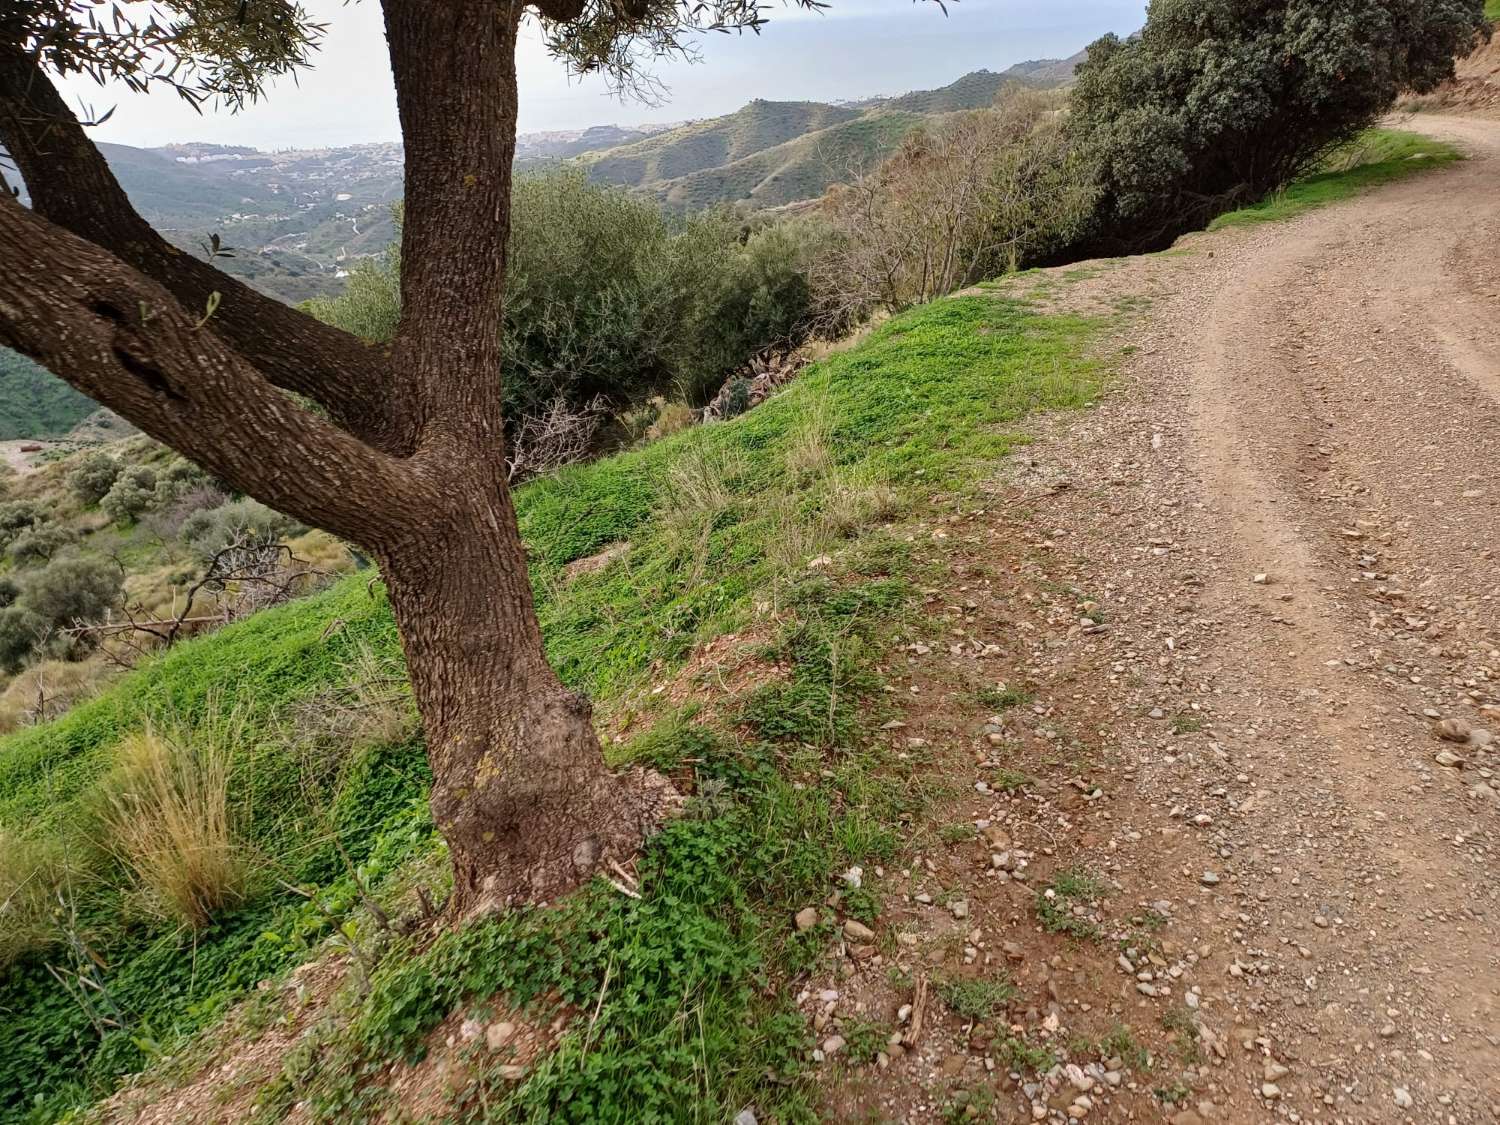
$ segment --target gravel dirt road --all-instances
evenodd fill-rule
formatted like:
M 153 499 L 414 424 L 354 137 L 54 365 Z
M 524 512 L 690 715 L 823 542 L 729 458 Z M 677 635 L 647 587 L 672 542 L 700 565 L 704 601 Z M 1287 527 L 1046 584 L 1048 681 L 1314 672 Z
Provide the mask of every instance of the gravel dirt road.
M 1289 221 L 1190 237 L 1171 252 L 1032 276 L 1036 297 L 1068 310 L 1124 315 L 1122 375 L 1090 411 L 1053 419 L 997 489 L 998 502 L 938 525 L 952 582 L 934 604 L 963 636 L 1002 640 L 985 673 L 1025 687 L 1024 704 L 988 718 L 974 703 L 972 650 L 916 644 L 897 685 L 917 701 L 896 736 L 910 746 L 967 745 L 945 765 L 957 793 L 946 823 L 976 826 L 976 844 L 930 843 L 886 891 L 881 924 L 897 934 L 892 987 L 854 961 L 803 997 L 820 1025 L 841 1013 L 920 1010 L 923 982 L 1005 975 L 1017 988 L 1001 1026 L 937 1007 L 917 1034 L 895 1038 L 875 1077 L 831 1066 L 827 1115 L 839 1120 L 1452 1122 L 1500 1122 L 1500 120 L 1433 115 L 1411 127 L 1461 144 L 1470 158 Z M 993 783 L 1002 761 L 1033 775 L 1019 791 Z M 1043 1048 L 1059 1064 L 1038 1074 L 1016 1044 Z
M 1153 854 L 1151 840 L 1177 840 L 1177 830 L 1150 824 L 1123 880 L 1139 901 L 1190 899 L 1178 923 L 1208 955 L 1195 965 L 1204 1022 L 1228 1043 L 1215 1099 L 1178 1110 L 1179 1120 L 1500 1121 L 1500 315 L 1500 120 L 1430 116 L 1412 127 L 1461 144 L 1470 159 L 1291 221 L 1190 239 L 1183 255 L 1123 264 L 1086 283 L 1103 294 L 1136 288 L 1156 295 L 1137 327 L 1124 387 L 1083 423 L 1062 430 L 1036 453 L 1072 484 L 1043 515 L 1116 621 L 1110 645 L 1127 715 L 1202 717 L 1200 744 L 1184 752 L 1137 721 L 1122 725 L 1121 751 L 1139 802 L 1196 839 Z

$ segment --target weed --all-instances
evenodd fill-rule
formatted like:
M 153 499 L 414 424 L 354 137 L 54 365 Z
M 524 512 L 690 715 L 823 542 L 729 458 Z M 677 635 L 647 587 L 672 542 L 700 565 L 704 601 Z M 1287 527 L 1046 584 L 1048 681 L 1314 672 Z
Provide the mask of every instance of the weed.
M 939 833 L 940 837 L 945 844 L 955 845 L 973 841 L 977 835 L 977 831 L 972 824 L 964 822 L 943 825 Z
M 1023 688 L 1011 686 L 981 688 L 975 695 L 981 705 L 991 710 L 999 712 L 1027 705 L 1033 700 L 1035 694 Z
M 1097 1048 L 1101 1057 L 1108 1059 L 1119 1057 L 1125 1067 L 1137 1071 L 1144 1071 L 1150 1068 L 1150 1055 L 1127 1025 L 1121 1024 L 1116 1026 L 1098 1042 Z
M 1181 714 L 1173 717 L 1170 723 L 1170 728 L 1174 735 L 1180 736 L 1200 732 L 1203 728 L 1203 720 L 1199 715 L 1190 714 Z
M 958 1015 L 967 1020 L 977 1022 L 995 1018 L 1016 994 L 1015 988 L 1007 978 L 976 978 L 949 976 L 938 979 L 935 990 L 947 1006 Z
M 849 1061 L 856 1065 L 867 1065 L 874 1062 L 878 1054 L 884 1050 L 889 1038 L 890 1031 L 877 1022 L 866 1019 L 855 1019 L 846 1022 L 840 1030 L 846 1042 L 845 1054 Z
M 1036 783 L 1036 779 L 1027 774 L 1007 768 L 1001 768 L 990 777 L 989 786 L 996 791 L 1008 793 L 1020 791 Z
M 1018 1036 L 1008 1036 L 995 1045 L 995 1051 L 1010 1069 L 1022 1074 L 1041 1074 L 1050 1070 L 1057 1062 L 1056 1056 L 1049 1049 L 1035 1045 L 1025 1038 Z
M 966 1125 L 970 1122 L 995 1119 L 998 1102 L 994 1089 L 986 1084 L 956 1092 L 949 1103 L 943 1108 L 943 1125 Z
M 1038 891 L 1035 900 L 1035 908 L 1043 928 L 1054 933 L 1061 933 L 1080 940 L 1095 940 L 1103 936 L 1102 931 L 1096 924 L 1075 914 L 1072 908 L 1077 904 L 1097 899 L 1107 889 L 1098 879 L 1085 870 L 1074 868 L 1059 873 L 1050 885 Z

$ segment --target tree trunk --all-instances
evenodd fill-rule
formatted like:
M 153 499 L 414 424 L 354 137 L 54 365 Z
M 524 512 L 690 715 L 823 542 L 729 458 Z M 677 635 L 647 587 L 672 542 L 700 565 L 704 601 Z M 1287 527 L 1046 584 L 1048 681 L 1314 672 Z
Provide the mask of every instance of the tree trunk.
M 455 906 L 460 915 L 509 903 L 548 901 L 577 886 L 608 860 L 626 861 L 664 811 L 672 793 L 660 778 L 637 771 L 619 777 L 606 768 L 586 697 L 564 688 L 547 662 L 535 616 L 524 556 L 507 493 L 474 475 L 462 488 L 471 496 L 439 525 L 420 528 L 378 554 L 408 659 L 413 690 L 423 720 L 434 781 L 430 804 L 437 825 L 448 844 L 455 877 Z
M 500 324 L 517 106 L 515 48 L 522 6 L 498 7 L 490 0 L 382 0 L 407 159 L 401 321 L 391 347 L 376 350 L 261 298 L 168 248 L 134 212 L 99 155 L 29 54 L 0 46 L 0 135 L 14 155 L 38 207 L 0 197 L 0 344 L 13 346 L 244 492 L 369 549 L 382 565 L 405 650 L 434 775 L 432 808 L 455 867 L 455 911 L 550 899 L 577 886 L 606 860 L 627 858 L 673 797 L 664 780 L 641 773 L 616 778 L 605 766 L 586 700 L 563 687 L 547 663 L 506 478 L 501 380 Z M 207 316 L 200 302 L 209 291 L 221 298 Z M 326 411 L 309 408 L 287 390 L 315 399 Z

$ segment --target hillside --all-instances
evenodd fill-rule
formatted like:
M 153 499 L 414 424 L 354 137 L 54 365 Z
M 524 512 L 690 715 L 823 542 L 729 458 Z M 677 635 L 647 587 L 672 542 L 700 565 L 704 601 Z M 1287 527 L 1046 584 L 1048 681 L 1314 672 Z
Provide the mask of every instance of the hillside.
M 756 100 L 735 113 L 667 130 L 642 141 L 581 157 L 592 182 L 620 185 L 651 194 L 673 210 L 689 211 L 721 203 L 740 203 L 754 208 L 775 207 L 817 198 L 832 184 L 894 150 L 906 134 L 929 117 L 991 105 L 1008 82 L 1051 87 L 1067 80 L 1075 60 L 1022 63 L 1002 73 L 975 71 L 944 87 L 846 105 Z
M 94 402 L 28 359 L 8 349 L 0 348 L 0 440 L 59 437 L 67 433 L 98 408 Z

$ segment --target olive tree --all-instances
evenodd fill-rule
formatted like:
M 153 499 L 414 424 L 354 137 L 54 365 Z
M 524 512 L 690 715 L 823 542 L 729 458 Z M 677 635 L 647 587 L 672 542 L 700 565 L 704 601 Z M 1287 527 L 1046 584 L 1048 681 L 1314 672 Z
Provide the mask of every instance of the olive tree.
M 1128 41 L 1110 35 L 1091 45 L 1073 93 L 1069 129 L 1092 160 L 1102 197 L 1095 237 L 1108 248 L 1152 248 L 1228 209 L 1259 199 L 1287 183 L 1390 109 L 1402 91 L 1426 92 L 1454 74 L 1454 60 L 1490 34 L 1482 0 L 1151 0 L 1144 30 Z
M 458 910 L 491 900 L 544 901 L 574 886 L 605 860 L 630 853 L 660 809 L 660 791 L 642 774 L 619 778 L 606 768 L 586 700 L 562 686 L 546 659 L 506 475 L 500 326 L 518 97 L 515 53 L 521 20 L 535 15 L 547 45 L 564 66 L 631 83 L 643 58 L 693 51 L 693 34 L 706 28 L 756 29 L 764 19 L 754 0 L 422 0 L 380 0 L 406 157 L 399 319 L 391 342 L 377 348 L 255 292 L 162 239 L 135 211 L 85 129 L 56 91 L 53 75 L 79 74 L 236 105 L 261 95 L 266 80 L 304 65 L 322 30 L 291 0 L 170 0 L 105 9 L 85 0 L 9 0 L 0 7 L 0 139 L 28 189 L 30 209 L 6 192 L 0 200 L 0 339 L 199 464 L 229 486 L 366 548 L 380 564 L 406 653 L 433 769 L 433 815 L 450 848 Z

